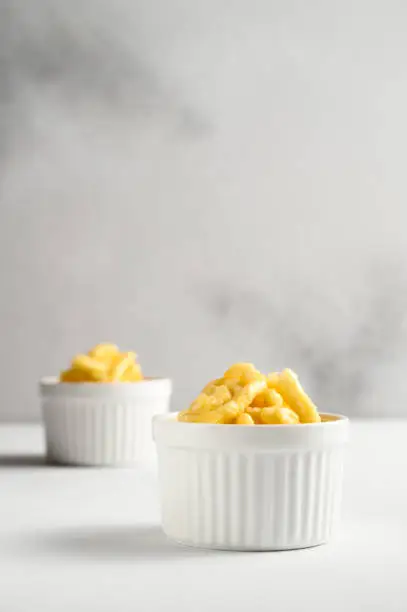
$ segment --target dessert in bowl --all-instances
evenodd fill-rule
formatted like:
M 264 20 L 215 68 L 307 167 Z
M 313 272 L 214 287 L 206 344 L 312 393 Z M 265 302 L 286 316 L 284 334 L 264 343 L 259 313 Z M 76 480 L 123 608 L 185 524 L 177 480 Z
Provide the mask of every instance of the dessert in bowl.
M 335 529 L 339 513 L 342 482 L 343 455 L 348 435 L 348 419 L 340 415 L 321 414 L 302 388 L 295 374 L 289 370 L 264 376 L 250 364 L 235 364 L 221 378 L 209 383 L 186 412 L 154 417 L 154 437 L 157 445 L 161 495 L 163 529 L 170 538 L 189 545 L 210 548 L 244 550 L 279 550 L 309 547 L 327 542 Z
M 59 377 L 46 377 L 39 382 L 46 439 L 48 460 L 64 464 L 112 466 L 147 464 L 156 457 L 151 435 L 152 416 L 168 412 L 171 392 L 171 380 L 163 378 L 144 378 L 134 352 L 121 353 L 114 344 L 99 344 L 86 354 L 75 356 L 70 368 L 62 372 Z

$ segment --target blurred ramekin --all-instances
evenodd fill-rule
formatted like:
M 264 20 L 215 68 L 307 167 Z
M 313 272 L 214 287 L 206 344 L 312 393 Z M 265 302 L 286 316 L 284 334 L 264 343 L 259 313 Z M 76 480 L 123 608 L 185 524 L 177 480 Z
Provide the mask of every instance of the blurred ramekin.
M 153 428 L 158 454 L 163 528 L 168 537 L 182 543 L 199 547 L 236 550 L 280 550 L 310 547 L 327 542 L 337 522 L 340 505 L 344 448 L 348 438 L 348 418 L 338 415 L 322 415 L 324 421 L 320 423 L 295 425 L 264 425 L 246 426 L 207 424 L 178 422 L 173 414 L 154 417 Z
M 147 379 L 139 382 L 89 383 L 61 383 L 55 378 L 45 378 L 40 381 L 40 389 L 48 459 L 63 464 L 122 466 L 148 463 L 155 458 L 155 450 L 151 435 L 152 416 L 162 414 L 168 411 L 172 385 L 169 379 Z

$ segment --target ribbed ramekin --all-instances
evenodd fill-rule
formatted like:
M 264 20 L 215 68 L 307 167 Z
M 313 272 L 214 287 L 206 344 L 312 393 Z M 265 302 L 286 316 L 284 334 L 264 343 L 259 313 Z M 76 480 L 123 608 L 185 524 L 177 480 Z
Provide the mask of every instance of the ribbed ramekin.
M 344 447 L 348 437 L 348 418 L 337 415 L 323 415 L 324 421 L 316 424 L 244 426 L 190 423 L 178 422 L 174 414 L 154 417 L 153 429 L 157 447 L 161 495 L 163 529 L 167 536 L 181 543 L 201 547 L 233 550 L 280 550 L 310 547 L 327 542 L 337 524 L 340 506 Z
M 151 434 L 152 417 L 157 414 L 162 414 L 168 411 L 171 392 L 171 381 L 167 379 L 149 379 L 134 383 L 60 383 L 56 378 L 43 378 L 40 383 L 40 389 L 48 458 L 52 461 L 66 464 L 120 466 L 149 463 L 156 456 Z

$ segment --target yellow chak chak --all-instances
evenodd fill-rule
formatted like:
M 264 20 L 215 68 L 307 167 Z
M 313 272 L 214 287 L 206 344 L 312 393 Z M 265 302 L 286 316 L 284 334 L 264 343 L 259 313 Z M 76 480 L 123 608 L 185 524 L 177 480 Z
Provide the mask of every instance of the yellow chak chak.
M 290 370 L 285 370 L 280 373 L 276 372 L 266 376 L 259 372 L 252 363 L 239 363 L 230 367 L 222 377 L 208 383 L 200 394 L 187 410 L 179 413 L 178 420 L 183 422 L 194 423 L 228 424 L 245 425 L 290 425 L 302 423 L 320 422 L 320 416 L 314 404 L 302 388 L 295 373 Z
M 69 382 L 73 383 L 84 382 L 137 382 L 144 379 L 142 373 L 140 366 L 137 362 L 137 355 L 133 352 L 129 352 L 121 353 L 116 345 L 106 343 L 97 345 L 86 354 L 78 354 L 73 359 L 70 368 L 62 372 L 60 376 L 60 382 Z

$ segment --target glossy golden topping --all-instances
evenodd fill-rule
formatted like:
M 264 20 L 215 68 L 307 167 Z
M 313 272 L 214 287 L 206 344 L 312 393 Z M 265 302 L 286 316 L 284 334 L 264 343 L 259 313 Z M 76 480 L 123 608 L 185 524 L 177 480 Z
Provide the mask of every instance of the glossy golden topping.
M 60 382 L 69 382 L 73 383 L 84 382 L 137 382 L 143 379 L 143 377 L 140 366 L 137 362 L 137 357 L 135 352 L 127 352 L 121 353 L 116 345 L 106 343 L 97 345 L 86 354 L 78 354 L 72 359 L 71 367 L 60 374 Z
M 209 382 L 187 410 L 179 413 L 178 420 L 183 422 L 202 423 L 235 424 L 240 425 L 289 424 L 320 422 L 320 416 L 316 407 L 301 386 L 297 376 L 293 371 L 287 369 L 280 373 L 276 372 L 268 375 L 262 375 L 251 363 L 239 363 L 232 366 L 224 373 L 223 377 Z

